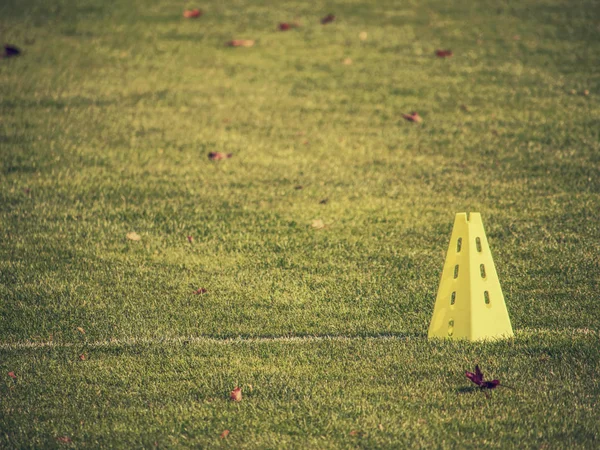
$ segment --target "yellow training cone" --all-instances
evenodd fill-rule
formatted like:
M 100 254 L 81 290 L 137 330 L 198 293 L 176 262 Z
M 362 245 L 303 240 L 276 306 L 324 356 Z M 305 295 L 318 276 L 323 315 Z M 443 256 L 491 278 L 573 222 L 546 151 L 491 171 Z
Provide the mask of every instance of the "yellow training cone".
M 504 338 L 514 336 L 505 302 L 479 213 L 457 213 L 455 219 L 453 229 L 438 291 L 432 319 L 429 327 L 428 338 L 436 338 L 466 339 L 470 341 Z

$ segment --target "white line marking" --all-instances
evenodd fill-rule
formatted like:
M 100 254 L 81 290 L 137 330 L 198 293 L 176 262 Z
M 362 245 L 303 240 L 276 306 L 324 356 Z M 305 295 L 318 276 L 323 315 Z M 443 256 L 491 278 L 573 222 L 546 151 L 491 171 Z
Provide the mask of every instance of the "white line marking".
M 181 345 L 200 344 L 205 343 L 223 345 L 235 344 L 279 342 L 284 343 L 305 343 L 329 341 L 333 342 L 368 341 L 390 341 L 423 340 L 425 336 L 418 336 L 386 334 L 367 336 L 353 335 L 347 336 L 324 335 L 308 336 L 242 337 L 220 338 L 200 336 L 154 338 L 131 338 L 89 342 L 55 342 L 51 341 L 39 342 L 33 342 L 29 341 L 9 343 L 0 343 L 0 350 L 11 350 L 53 348 L 71 348 L 75 347 L 88 348 L 100 348 L 125 347 L 139 345 L 159 345 L 164 344 Z M 516 331 L 516 338 L 538 335 L 591 335 L 595 337 L 600 336 L 598 331 L 585 328 L 565 329 L 522 329 Z

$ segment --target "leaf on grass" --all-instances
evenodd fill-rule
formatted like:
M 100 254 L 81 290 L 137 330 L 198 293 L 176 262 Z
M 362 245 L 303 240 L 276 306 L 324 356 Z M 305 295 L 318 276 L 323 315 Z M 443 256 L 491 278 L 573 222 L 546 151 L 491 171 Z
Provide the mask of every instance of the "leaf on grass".
M 422 121 L 422 119 L 420 115 L 416 112 L 412 112 L 409 114 L 402 114 L 402 116 L 405 120 L 416 123 L 421 123 Z
M 477 385 L 482 389 L 493 389 L 500 385 L 500 381 L 498 380 L 485 381 L 483 374 L 480 369 L 478 365 L 475 366 L 475 372 L 466 371 L 465 374 L 468 379 Z
M 343 60 L 343 64 L 346 65 L 351 65 L 353 61 L 352 60 L 351 58 L 346 58 Z
M 208 155 L 209 159 L 212 160 L 216 161 L 217 160 L 221 160 L 230 158 L 234 155 L 231 153 L 227 154 L 219 152 L 210 152 Z
M 358 435 L 359 432 L 356 430 L 351 430 L 349 434 L 351 435 L 349 436 L 354 436 Z
M 200 288 L 195 291 L 194 290 L 194 294 L 199 295 L 203 294 L 207 292 L 207 289 L 203 288 Z
M 328 15 L 321 19 L 321 24 L 325 25 L 326 24 L 333 22 L 335 19 L 335 15 L 331 14 L 328 14 Z
M 129 232 L 128 234 L 127 232 L 126 238 L 129 240 L 135 241 L 139 241 L 141 240 L 141 236 L 135 232 Z
M 71 438 L 67 436 L 60 436 L 56 438 L 56 440 L 62 443 L 71 443 L 73 442 Z
M 239 402 L 242 400 L 242 392 L 241 388 L 237 387 L 235 389 L 231 391 L 230 396 L 230 398 L 232 401 Z
M 378 426 L 379 430 L 382 431 L 384 430 L 384 428 L 382 424 L 380 423 Z
M 85 331 L 82 327 L 78 327 L 76 328 L 81 334 L 85 334 Z
M 203 13 L 201 10 L 197 9 L 194 9 L 190 10 L 185 10 L 183 14 L 183 17 L 186 18 L 197 18 L 203 15 Z
M 192 244 L 194 240 L 193 236 L 189 235 L 188 234 L 187 239 L 190 244 Z
M 311 226 L 316 229 L 321 229 L 325 228 L 325 226 L 324 222 L 320 219 L 316 219 L 312 221 Z
M 452 57 L 453 55 L 453 54 L 452 50 L 448 49 L 445 50 L 439 49 L 435 51 L 436 56 L 443 58 Z
M 281 31 L 287 31 L 291 29 L 292 27 L 292 25 L 288 23 L 279 23 L 278 28 Z
M 227 430 L 225 430 L 220 434 L 220 438 L 223 439 L 227 438 L 230 432 L 230 431 L 226 429 Z
M 252 40 L 241 39 L 237 39 L 235 40 L 229 41 L 226 46 L 237 47 L 252 47 L 256 41 Z
M 2 53 L 0 54 L 0 58 L 7 58 L 19 56 L 21 54 L 21 50 L 15 46 L 9 44 L 5 44 Z
M 83 354 L 80 354 L 78 358 L 80 359 L 78 360 L 85 361 L 87 359 L 85 355 L 86 354 L 81 353 Z
M 12 378 L 14 380 L 18 379 L 17 378 L 17 377 L 13 371 L 9 371 L 11 372 L 8 372 L 8 376 Z

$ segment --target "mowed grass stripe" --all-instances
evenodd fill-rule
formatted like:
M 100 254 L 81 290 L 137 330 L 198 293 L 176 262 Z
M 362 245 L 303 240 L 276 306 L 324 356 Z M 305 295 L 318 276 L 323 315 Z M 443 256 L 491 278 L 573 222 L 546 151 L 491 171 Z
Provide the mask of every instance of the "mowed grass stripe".
M 387 334 L 383 333 L 378 335 L 322 335 L 286 336 L 226 337 L 222 338 L 206 336 L 190 336 L 155 338 L 135 337 L 127 339 L 113 339 L 106 341 L 98 341 L 88 342 L 84 340 L 77 342 L 56 342 L 52 341 L 38 342 L 28 342 L 0 343 L 0 350 L 14 350 L 44 348 L 65 348 L 80 347 L 89 348 L 122 347 L 141 345 L 164 345 L 169 344 L 182 345 L 205 344 L 216 344 L 265 343 L 271 342 L 292 343 L 299 344 L 326 341 L 338 342 L 353 341 L 373 341 L 420 340 L 425 336 L 405 334 Z M 598 336 L 598 331 L 586 328 L 542 329 L 531 329 L 515 330 L 516 339 L 548 335 L 565 337 L 579 335 Z

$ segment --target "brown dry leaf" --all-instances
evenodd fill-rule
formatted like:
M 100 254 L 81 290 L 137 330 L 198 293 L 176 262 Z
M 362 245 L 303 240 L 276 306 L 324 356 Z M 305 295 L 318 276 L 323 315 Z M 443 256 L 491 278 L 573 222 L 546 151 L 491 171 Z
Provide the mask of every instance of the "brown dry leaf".
M 229 41 L 226 46 L 237 47 L 250 47 L 254 46 L 255 40 L 237 39 L 235 40 Z
M 61 437 L 57 437 L 56 440 L 62 443 L 72 443 L 72 439 L 70 437 L 66 436 L 59 436 Z
M 80 354 L 79 356 L 79 360 L 84 361 L 86 360 L 86 358 L 85 354 Z
M 421 123 L 422 121 L 422 119 L 417 112 L 412 112 L 409 114 L 402 114 L 402 116 L 405 120 L 416 123 Z
M 202 16 L 203 12 L 201 10 L 197 9 L 193 9 L 191 10 L 185 10 L 183 14 L 183 17 L 186 18 L 197 18 L 201 16 Z
M 312 221 L 311 226 L 316 229 L 321 229 L 325 228 L 325 226 L 324 222 L 320 219 L 316 219 Z
M 76 328 L 81 334 L 85 334 L 85 331 L 82 327 L 78 327 Z
M 446 58 L 454 56 L 452 50 L 448 49 L 444 50 L 438 49 L 435 53 L 437 57 Z
M 197 295 L 203 294 L 207 292 L 207 289 L 203 288 L 200 288 L 195 291 L 194 290 L 194 294 L 198 294 Z
M 12 378 L 14 380 L 18 379 L 17 378 L 17 377 L 13 371 L 9 371 L 11 372 L 8 372 L 8 376 Z
M 230 393 L 230 398 L 232 401 L 239 402 L 242 400 L 242 393 L 241 388 L 237 387 Z
M 234 155 L 231 153 L 227 154 L 219 152 L 210 152 L 208 155 L 209 159 L 214 161 L 219 160 L 228 159 L 232 157 Z
M 230 432 L 230 431 L 226 429 L 227 430 L 225 430 L 220 434 L 220 438 L 223 439 L 227 438 Z
M 582 92 L 582 93 L 584 96 L 588 96 L 589 94 L 589 89 L 588 91 L 587 89 Z
M 192 242 L 194 241 L 193 236 L 189 235 L 191 236 L 187 236 L 187 239 L 190 244 L 194 243 Z
M 351 58 L 346 58 L 343 60 L 343 64 L 346 65 L 351 65 L 353 61 L 352 60 Z
M 384 428 L 382 424 L 380 423 L 378 426 L 379 430 L 382 431 L 384 430 Z
M 331 14 L 329 14 L 320 20 L 323 25 L 333 22 L 335 19 L 335 15 Z
M 126 238 L 133 241 L 139 241 L 141 240 L 141 236 L 135 232 L 129 232 L 128 234 L 127 232 Z

